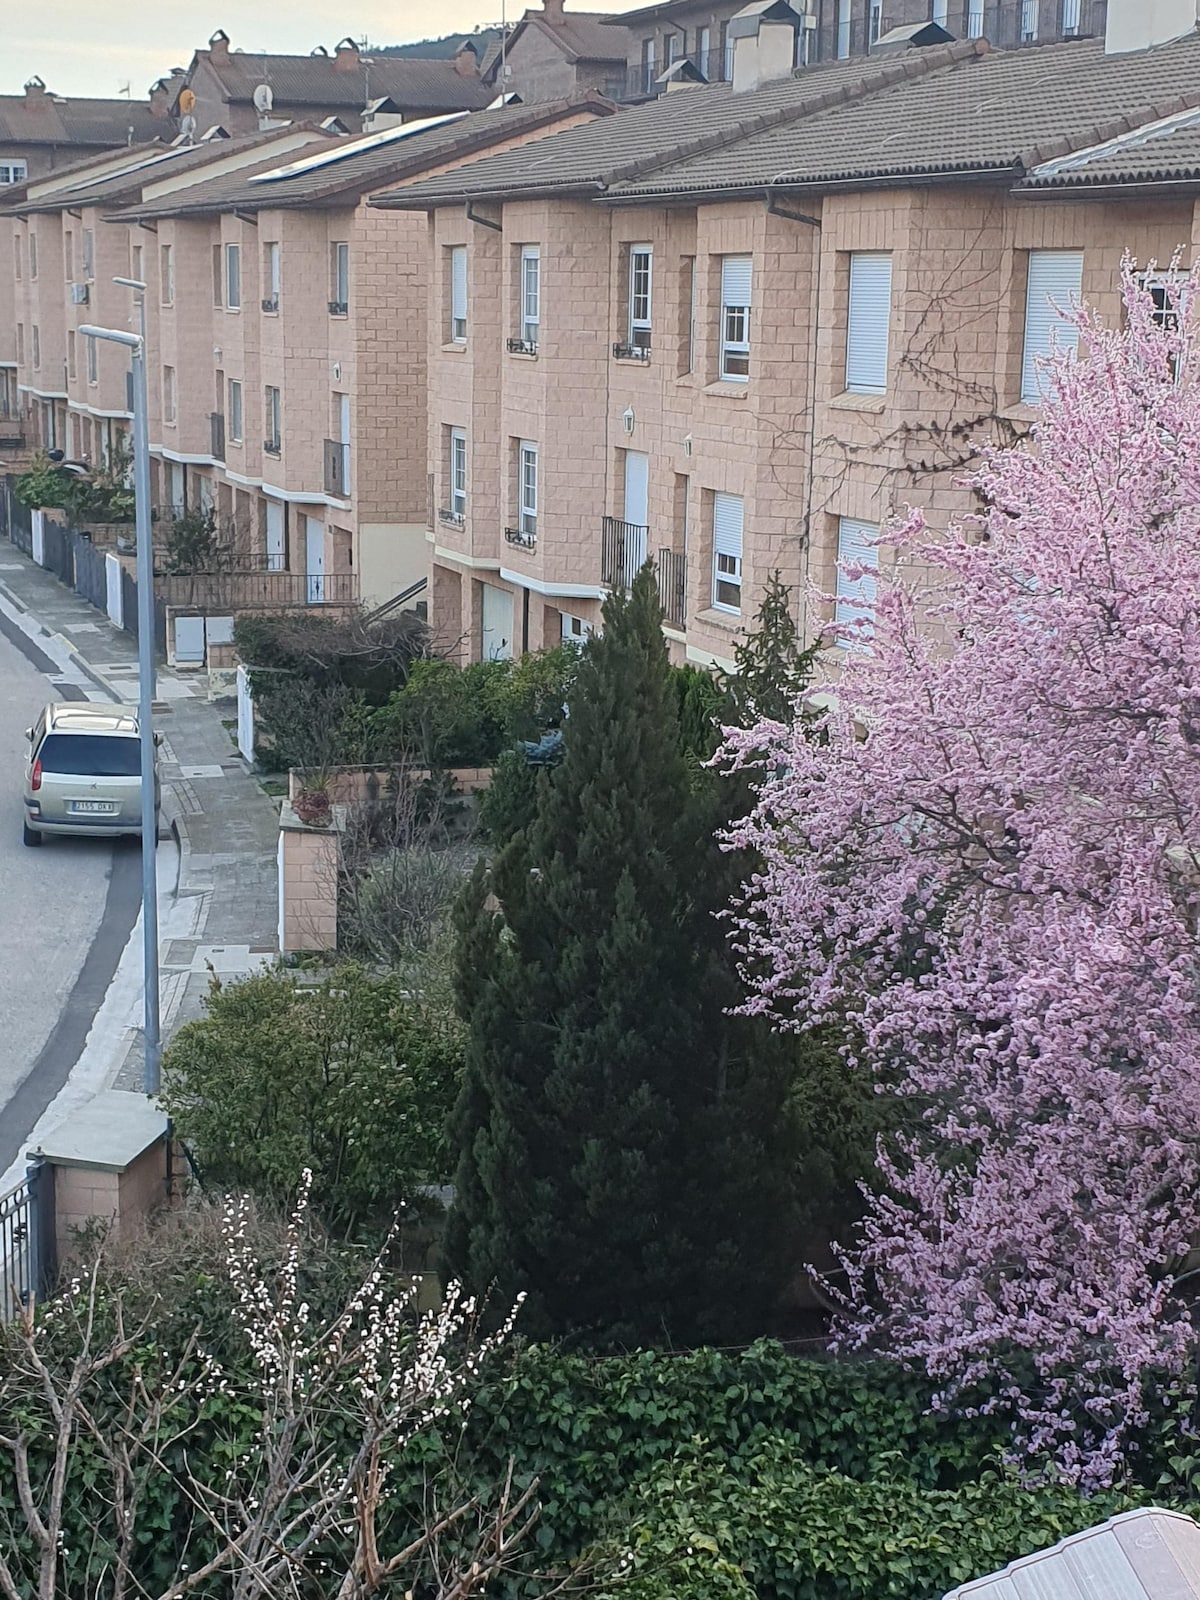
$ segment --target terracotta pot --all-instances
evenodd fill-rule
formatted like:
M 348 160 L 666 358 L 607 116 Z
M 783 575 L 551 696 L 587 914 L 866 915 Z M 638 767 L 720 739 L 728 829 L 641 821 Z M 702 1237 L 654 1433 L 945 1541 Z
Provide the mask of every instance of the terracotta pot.
M 299 793 L 292 803 L 293 809 L 302 822 L 310 826 L 327 824 L 331 817 L 331 804 L 329 794 L 323 790 L 313 790 Z

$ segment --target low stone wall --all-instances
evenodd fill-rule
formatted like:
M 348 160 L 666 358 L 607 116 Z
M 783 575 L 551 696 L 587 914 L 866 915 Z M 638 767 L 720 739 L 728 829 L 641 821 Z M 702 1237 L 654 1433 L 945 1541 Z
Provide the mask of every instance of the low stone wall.
M 386 792 L 396 775 L 394 769 L 362 766 L 358 767 L 337 767 L 324 775 L 324 785 L 332 804 L 353 805 L 371 800 Z M 446 774 L 458 792 L 471 794 L 491 788 L 493 768 L 464 767 L 447 769 Z M 307 787 L 315 781 L 317 775 L 309 769 L 293 768 L 289 770 L 288 798 L 292 801 Z M 409 769 L 404 774 L 410 781 L 418 784 L 430 780 L 434 775 L 429 769 Z

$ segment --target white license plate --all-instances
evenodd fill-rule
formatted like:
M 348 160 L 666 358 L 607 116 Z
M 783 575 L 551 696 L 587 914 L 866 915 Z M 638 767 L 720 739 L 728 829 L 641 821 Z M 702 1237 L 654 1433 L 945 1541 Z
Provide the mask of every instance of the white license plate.
M 103 801 L 71 801 L 68 805 L 69 812 L 76 815 L 110 815 L 117 813 L 118 807 L 115 802 Z

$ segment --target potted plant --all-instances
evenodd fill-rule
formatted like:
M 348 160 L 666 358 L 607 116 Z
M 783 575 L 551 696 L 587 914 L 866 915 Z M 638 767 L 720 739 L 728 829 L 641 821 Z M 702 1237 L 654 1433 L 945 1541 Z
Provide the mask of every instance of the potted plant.
M 292 802 L 293 811 L 306 826 L 328 826 L 332 816 L 332 803 L 324 774 L 309 776 Z

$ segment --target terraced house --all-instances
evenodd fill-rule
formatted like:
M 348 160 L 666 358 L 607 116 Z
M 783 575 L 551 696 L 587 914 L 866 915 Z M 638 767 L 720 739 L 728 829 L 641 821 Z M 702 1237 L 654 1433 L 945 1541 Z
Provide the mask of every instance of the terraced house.
M 977 438 L 1020 438 L 1038 416 L 1040 355 L 1069 334 L 1057 311 L 1079 292 L 1117 316 L 1122 250 L 1163 267 L 1193 243 L 1200 143 L 1200 44 L 1193 7 L 1153 32 L 1147 8 L 1112 0 L 1104 38 L 1002 53 L 975 39 L 793 71 L 798 16 L 782 4 L 749 7 L 735 19 L 731 84 L 684 86 L 605 121 L 553 135 L 527 151 L 489 157 L 375 199 L 376 207 L 430 214 L 429 453 L 433 479 L 431 615 L 474 656 L 521 651 L 595 628 L 602 598 L 649 558 L 656 563 L 676 658 L 725 665 L 770 571 L 828 597 L 809 606 L 805 627 L 870 604 L 875 531 L 890 512 L 914 502 L 942 521 L 973 506 L 959 478 Z

